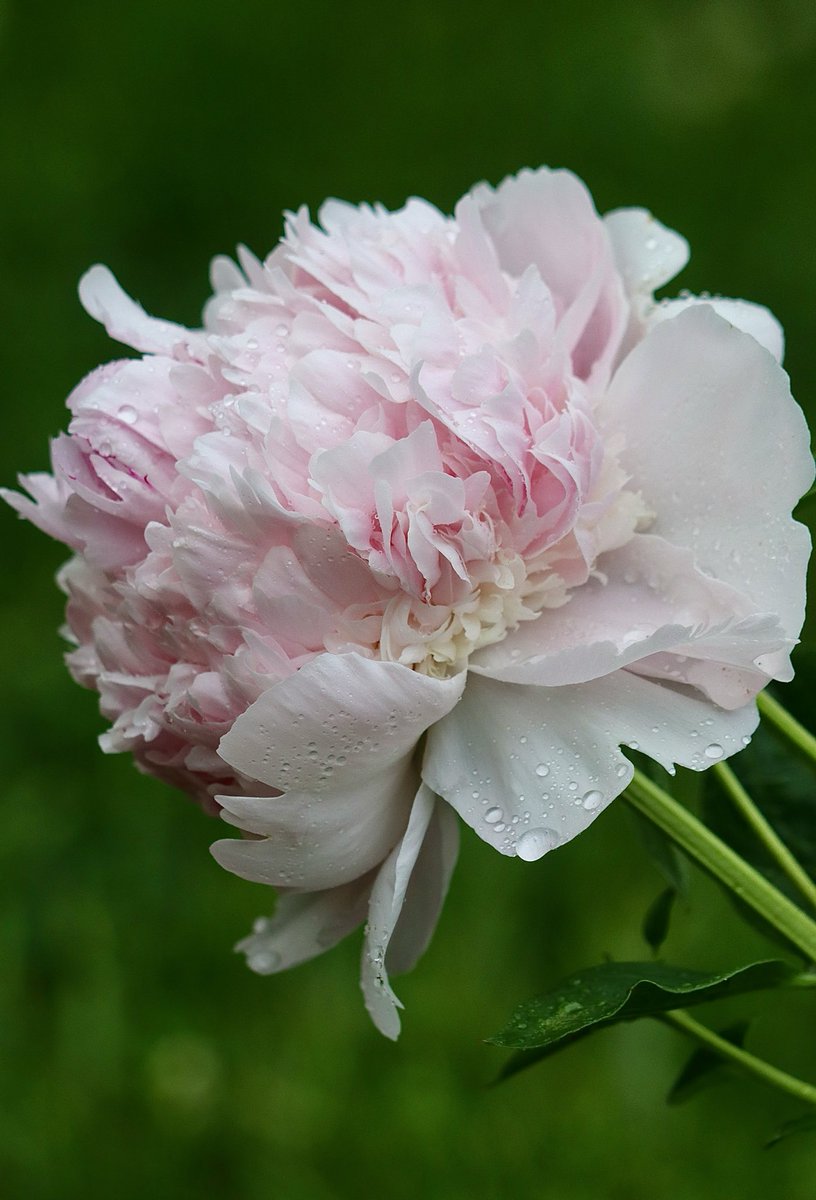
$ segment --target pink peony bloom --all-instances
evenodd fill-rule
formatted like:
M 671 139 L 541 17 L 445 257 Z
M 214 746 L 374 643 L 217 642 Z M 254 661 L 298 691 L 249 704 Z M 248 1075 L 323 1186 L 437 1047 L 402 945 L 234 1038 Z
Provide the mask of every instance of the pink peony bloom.
M 216 841 L 213 854 L 227 870 L 281 889 L 276 913 L 240 944 L 253 970 L 270 974 L 322 952 L 366 920 L 362 981 L 367 1007 L 382 1032 L 396 1037 L 400 1019 L 386 972 L 410 968 L 430 938 L 457 853 L 457 814 L 498 851 L 530 862 L 584 830 L 633 777 L 621 746 L 638 748 L 672 771 L 675 763 L 699 770 L 741 748 L 757 723 L 754 695 L 771 679 L 790 679 L 789 654 L 802 625 L 808 534 L 789 514 L 814 477 L 806 428 L 780 365 L 781 329 L 765 308 L 732 300 L 654 302 L 653 294 L 687 262 L 687 243 L 638 208 L 599 217 L 583 184 L 569 172 L 542 169 L 472 190 L 449 218 L 417 199 L 398 212 L 329 201 L 313 225 L 304 210 L 288 218 L 284 240 L 263 263 L 241 249 L 239 263 L 216 258 L 202 331 L 149 318 L 99 265 L 81 281 L 82 302 L 115 338 L 142 353 L 95 370 L 70 396 L 70 431 L 52 444 L 53 472 L 24 479 L 30 498 L 5 493 L 19 512 L 75 551 L 62 571 L 74 678 L 101 694 L 105 751 L 131 751 L 139 767 L 191 793 L 247 836 Z

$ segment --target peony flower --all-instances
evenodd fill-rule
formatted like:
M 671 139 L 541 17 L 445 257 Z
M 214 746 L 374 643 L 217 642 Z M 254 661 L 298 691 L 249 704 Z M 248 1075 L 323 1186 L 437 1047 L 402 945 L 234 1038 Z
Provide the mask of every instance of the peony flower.
M 782 332 L 767 309 L 736 300 L 653 299 L 688 259 L 686 242 L 638 208 L 599 217 L 583 184 L 570 172 L 541 169 L 470 191 L 450 218 L 418 199 L 396 212 L 329 201 L 312 224 L 305 209 L 288 217 L 284 239 L 263 263 L 241 248 L 238 265 L 218 257 L 201 331 L 150 318 L 98 265 L 81 282 L 81 301 L 115 338 L 141 353 L 93 371 L 70 396 L 71 426 L 52 446 L 53 473 L 25 477 L 29 498 L 5 494 L 20 513 L 75 552 L 59 577 L 68 598 L 69 668 L 78 682 L 100 693 L 106 751 L 130 751 L 139 768 L 187 791 L 245 836 L 216 841 L 212 854 L 229 871 L 279 888 L 278 908 L 240 944 L 253 970 L 270 974 L 320 953 L 366 921 L 361 979 L 367 1007 L 381 1031 L 396 1037 L 400 1020 L 387 972 L 410 968 L 431 936 L 457 854 L 458 816 L 502 854 L 531 862 L 580 833 L 628 785 L 634 769 L 620 747 L 638 748 L 664 766 L 702 769 L 746 744 L 758 720 L 753 698 L 770 679 L 785 680 L 802 619 L 808 534 L 789 514 L 814 477 L 806 428 L 780 365 Z

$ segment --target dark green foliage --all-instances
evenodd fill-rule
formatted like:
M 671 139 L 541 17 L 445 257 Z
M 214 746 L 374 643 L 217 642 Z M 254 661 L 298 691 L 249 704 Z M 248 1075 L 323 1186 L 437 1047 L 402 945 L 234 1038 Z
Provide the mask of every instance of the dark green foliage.
M 712 1050 L 706 1047 L 700 1047 L 692 1053 L 667 1095 L 667 1104 L 680 1104 L 698 1095 L 700 1091 L 734 1076 L 735 1067 Z M 740 1048 L 744 1046 L 746 1036 L 751 1022 L 743 1020 L 717 1032 L 720 1037 Z
M 800 863 L 811 876 L 816 876 L 816 767 L 805 760 L 764 720 L 750 744 L 733 763 L 733 769 L 755 802 Z M 710 828 L 765 874 L 780 889 L 798 903 L 803 903 L 801 895 L 775 862 L 728 798 L 714 777 L 706 781 L 703 810 L 705 819 Z
M 523 1050 L 556 1051 L 565 1042 L 587 1031 L 646 1016 L 653 1016 L 681 1007 L 686 1008 L 743 993 L 784 986 L 796 972 L 789 965 L 776 959 L 724 972 L 702 972 L 660 963 L 636 962 L 610 962 L 596 965 L 568 978 L 550 992 L 517 1006 L 505 1027 L 489 1039 L 493 1044 Z
M 770 1148 L 789 1138 L 802 1133 L 816 1133 L 816 1114 L 808 1112 L 801 1116 L 790 1120 L 780 1127 L 776 1132 L 766 1143 L 766 1148 Z
M 661 892 L 649 907 L 645 915 L 642 929 L 644 938 L 654 953 L 658 952 L 668 934 L 672 913 L 678 892 L 670 887 Z

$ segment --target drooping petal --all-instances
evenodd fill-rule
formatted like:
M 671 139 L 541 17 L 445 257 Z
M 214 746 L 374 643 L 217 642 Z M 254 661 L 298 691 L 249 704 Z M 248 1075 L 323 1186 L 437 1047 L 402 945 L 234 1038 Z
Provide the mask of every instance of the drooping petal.
M 235 950 L 245 954 L 249 968 L 260 974 L 272 974 L 308 960 L 329 949 L 353 931 L 364 919 L 372 881 L 369 876 L 336 888 L 312 893 L 290 893 L 279 896 L 274 917 L 257 919 L 252 933 L 237 944 Z
M 397 663 L 369 660 L 356 653 L 326 654 L 319 655 L 290 677 L 272 686 L 237 719 L 229 733 L 220 741 L 219 755 L 245 776 L 285 792 L 294 791 L 320 795 L 381 776 L 385 784 L 400 761 L 410 754 L 421 734 L 455 705 L 464 687 L 464 674 L 446 679 L 432 679 Z
M 461 703 L 429 732 L 422 769 L 423 780 L 458 811 L 483 839 L 504 854 L 533 860 L 582 831 L 631 782 L 632 766 L 619 749 L 623 744 L 643 751 L 670 771 L 676 763 L 699 771 L 741 749 L 759 721 L 753 704 L 734 711 L 723 711 L 689 689 L 671 687 L 623 670 L 588 682 L 551 688 L 515 685 L 472 675 Z
M 437 801 L 430 789 L 423 785 L 417 793 L 404 836 L 385 861 L 372 886 L 366 934 L 362 955 L 361 982 L 366 1007 L 378 1029 L 389 1038 L 396 1039 L 401 1028 L 397 1010 L 401 1005 L 389 984 L 386 961 L 390 942 L 401 913 L 412 874 L 416 869 Z
M 389 943 L 386 958 L 386 965 L 389 971 L 396 974 L 410 970 L 425 951 L 436 926 L 458 855 L 459 843 L 459 823 L 454 810 L 444 801 L 437 799 L 416 864 L 408 882 L 402 910 Z
M 607 427 L 621 431 L 627 441 L 620 461 L 637 482 L 646 504 L 656 515 L 650 531 L 693 550 L 699 569 L 747 594 L 758 611 L 777 613 L 787 637 L 796 637 L 803 621 L 805 568 L 810 549 L 809 532 L 789 515 L 815 476 L 803 414 L 790 395 L 787 376 L 755 339 L 733 328 L 707 305 L 696 305 L 655 327 L 625 359 L 613 379 L 604 404 Z

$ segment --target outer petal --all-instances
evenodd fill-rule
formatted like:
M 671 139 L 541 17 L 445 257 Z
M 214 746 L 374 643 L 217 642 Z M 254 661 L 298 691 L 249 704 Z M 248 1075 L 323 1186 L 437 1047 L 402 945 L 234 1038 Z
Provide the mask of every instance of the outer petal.
M 389 944 L 385 963 L 392 973 L 401 973 L 410 970 L 425 950 L 434 931 L 456 861 L 459 847 L 459 825 L 457 815 L 445 801 L 437 800 L 415 868 L 409 880 L 402 911 Z
M 89 269 L 82 277 L 79 287 L 80 299 L 88 314 L 103 324 L 111 337 L 142 352 L 172 355 L 176 347 L 199 339 L 190 330 L 166 320 L 150 317 L 138 303 L 128 297 L 108 268 L 98 264 Z
M 315 658 L 290 677 L 272 686 L 236 720 L 230 732 L 221 740 L 218 754 L 243 775 L 277 789 L 319 795 L 353 787 L 380 774 L 387 781 L 396 765 L 411 752 L 421 734 L 455 705 L 464 687 L 464 675 L 435 680 L 396 663 L 369 660 L 355 653 L 338 655 L 327 653 Z
M 631 780 L 634 768 L 620 751 L 621 744 L 642 750 L 671 771 L 675 762 L 698 771 L 741 749 L 759 720 L 753 704 L 731 712 L 721 710 L 686 689 L 666 686 L 624 670 L 591 682 L 555 688 L 526 687 L 473 676 L 458 707 L 430 731 L 421 774 L 426 783 L 451 804 L 483 839 L 503 853 L 533 860 L 582 831 Z
M 688 308 L 696 305 L 705 304 L 734 327 L 748 334 L 773 355 L 777 362 L 781 363 L 784 353 L 784 332 L 778 320 L 765 306 L 739 299 L 690 297 L 664 301 L 657 305 L 649 315 L 648 324 L 653 325 L 674 317 Z
M 378 1029 L 394 1040 L 399 1035 L 400 1024 L 397 1008 L 402 1006 L 389 984 L 386 966 L 386 954 L 403 906 L 410 881 L 419 859 L 437 801 L 430 789 L 422 785 L 417 793 L 404 836 L 383 865 L 373 884 L 369 908 L 367 930 L 362 959 L 361 984 L 367 1009 Z
M 307 894 L 287 894 L 279 897 L 274 917 L 257 919 L 252 933 L 236 945 L 236 950 L 246 954 L 249 967 L 260 974 L 276 973 L 316 956 L 335 945 L 359 925 L 364 918 L 372 880 L 368 877 L 325 891 Z
M 682 270 L 689 258 L 689 247 L 685 238 L 664 226 L 643 208 L 621 208 L 608 213 L 604 219 L 613 247 L 616 263 L 624 279 L 629 294 L 652 293 L 670 280 Z
M 244 878 L 278 887 L 293 887 L 311 891 L 335 887 L 359 877 L 379 864 L 394 846 L 405 826 L 417 785 L 417 776 L 409 761 L 397 766 L 386 780 L 380 771 L 369 780 L 357 781 L 353 787 L 315 795 L 294 792 L 278 797 L 217 796 L 223 807 L 221 816 L 234 826 L 266 836 L 261 840 L 226 839 L 215 843 L 210 851 L 222 867 Z
M 791 519 L 790 511 L 814 479 L 805 417 L 790 395 L 787 376 L 755 340 L 731 327 L 707 305 L 696 305 L 654 328 L 623 362 L 612 381 L 606 398 L 604 419 L 609 430 L 622 430 L 627 443 L 620 459 L 637 484 L 647 505 L 657 514 L 651 532 L 692 549 L 701 570 L 747 594 L 759 611 L 778 613 L 786 635 L 796 637 L 803 621 L 805 572 L 811 541 L 806 529 Z
M 655 654 L 677 649 L 687 656 L 710 657 L 729 666 L 751 669 L 757 656 L 789 647 L 774 615 L 758 616 L 744 595 L 697 570 L 691 552 L 652 535 L 636 535 L 628 544 L 599 559 L 599 575 L 578 589 L 564 607 L 545 611 L 535 620 L 523 623 L 504 640 L 474 655 L 472 671 L 509 682 L 554 686 L 583 682 L 612 672 Z M 766 680 L 760 674 L 758 688 Z

